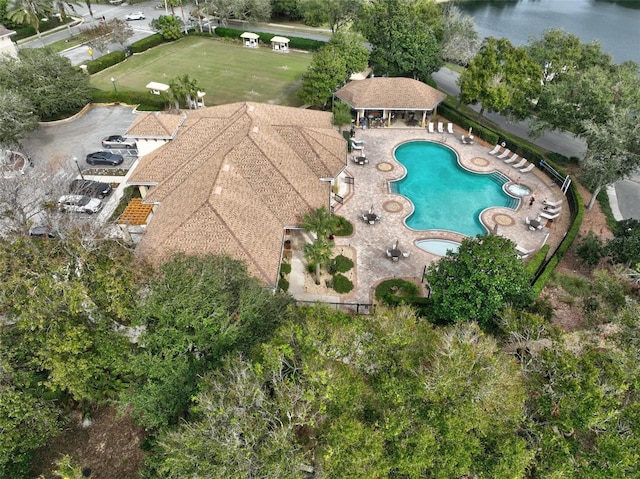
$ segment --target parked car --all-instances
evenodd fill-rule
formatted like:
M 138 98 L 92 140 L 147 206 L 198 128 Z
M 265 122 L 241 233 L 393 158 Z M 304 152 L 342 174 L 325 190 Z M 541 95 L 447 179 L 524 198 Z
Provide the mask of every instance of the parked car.
M 139 11 L 138 12 L 134 12 L 127 15 L 126 15 L 125 19 L 128 21 L 135 20 L 143 20 L 146 18 L 143 12 Z
M 30 229 L 29 236 L 36 238 L 52 239 L 57 237 L 55 235 L 49 227 L 41 225 L 42 226 L 36 226 Z
M 99 212 L 103 205 L 101 200 L 82 195 L 64 195 L 59 198 L 58 202 L 59 206 L 62 210 L 70 212 L 86 213 L 90 214 Z
M 102 165 L 115 166 L 119 165 L 123 163 L 123 155 L 113 153 L 109 151 L 97 151 L 99 152 L 94 152 L 87 155 L 86 158 L 87 163 L 91 165 Z
M 112 135 L 102 139 L 102 146 L 108 148 L 124 148 L 128 149 L 137 147 L 135 140 L 130 140 L 126 138 L 121 135 Z
M 112 188 L 109 184 L 91 180 L 75 179 L 70 184 L 69 192 L 72 194 L 87 196 L 101 199 L 106 197 L 112 192 Z

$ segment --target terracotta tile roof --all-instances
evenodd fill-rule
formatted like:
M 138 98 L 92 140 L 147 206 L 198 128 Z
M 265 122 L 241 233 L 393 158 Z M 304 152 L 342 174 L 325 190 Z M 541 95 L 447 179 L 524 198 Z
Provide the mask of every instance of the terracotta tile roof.
M 184 121 L 186 117 L 183 113 L 173 114 L 154 112 L 151 112 L 141 115 L 136 119 L 127 131 L 124 136 L 132 138 L 144 139 L 172 139 L 175 135 L 179 127 Z
M 303 214 L 329 203 L 331 183 L 320 179 L 335 178 L 346 165 L 346 141 L 332 126 L 331 113 L 255 103 L 236 103 L 191 111 L 174 139 L 141 159 L 127 183 L 154 185 L 143 202 L 159 204 L 138 248 L 151 262 L 160 263 L 176 250 L 194 254 L 213 253 L 226 253 L 247 263 L 249 271 L 268 285 L 276 285 L 284 228 L 300 226 Z
M 409 110 L 416 109 L 420 110 L 433 109 L 446 98 L 446 94 L 419 81 L 408 78 L 396 77 L 392 78 L 376 77 L 350 82 L 335 93 L 336 96 L 356 109 L 386 109 Z

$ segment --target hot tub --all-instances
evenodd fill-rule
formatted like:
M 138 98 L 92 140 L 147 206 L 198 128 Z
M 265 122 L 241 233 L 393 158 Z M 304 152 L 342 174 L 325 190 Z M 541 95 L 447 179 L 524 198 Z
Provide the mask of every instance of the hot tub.
M 522 184 L 516 183 L 507 183 L 504 187 L 507 192 L 514 196 L 523 197 L 531 195 L 532 191 L 528 186 Z
M 427 252 L 440 256 L 446 256 L 447 251 L 457 252 L 460 246 L 460 243 L 454 241 L 441 239 L 424 239 L 416 242 L 416 246 Z

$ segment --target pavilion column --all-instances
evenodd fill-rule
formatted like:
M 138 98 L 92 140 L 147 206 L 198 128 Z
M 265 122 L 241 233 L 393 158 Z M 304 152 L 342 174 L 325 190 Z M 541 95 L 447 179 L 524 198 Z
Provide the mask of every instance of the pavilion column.
M 426 123 L 426 110 L 423 110 L 422 119 L 421 127 L 424 128 Z

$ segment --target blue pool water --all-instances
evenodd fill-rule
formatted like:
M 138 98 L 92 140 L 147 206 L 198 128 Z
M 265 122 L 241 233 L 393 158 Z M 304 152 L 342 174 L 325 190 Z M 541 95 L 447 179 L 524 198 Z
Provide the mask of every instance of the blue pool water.
M 428 230 L 433 229 L 454 231 L 471 237 L 488 232 L 481 223 L 479 217 L 481 212 L 488 207 L 499 206 L 514 208 L 518 203 L 501 189 L 508 179 L 500 174 L 476 174 L 463 169 L 458 165 L 456 153 L 450 148 L 440 144 L 426 141 L 414 141 L 400 145 L 394 152 L 395 157 L 407 170 L 406 177 L 391 184 L 391 190 L 406 197 L 414 204 L 414 212 L 406 221 L 407 226 L 416 230 Z
M 441 239 L 424 239 L 416 242 L 416 246 L 426 251 L 436 255 L 442 256 L 446 256 L 447 252 L 450 251 L 457 253 L 461 244 L 453 241 Z

